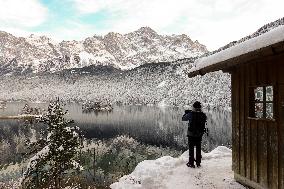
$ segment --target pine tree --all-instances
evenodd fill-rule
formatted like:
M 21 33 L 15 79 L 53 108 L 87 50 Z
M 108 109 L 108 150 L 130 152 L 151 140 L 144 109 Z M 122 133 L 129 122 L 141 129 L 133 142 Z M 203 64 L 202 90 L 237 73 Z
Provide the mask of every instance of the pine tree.
M 28 148 L 29 148 L 30 153 L 34 154 L 29 163 L 27 169 L 24 173 L 22 181 L 22 186 L 25 188 L 42 188 L 47 187 L 59 189 L 66 183 L 66 178 L 71 175 L 77 173 L 83 169 L 80 165 L 78 160 L 79 158 L 79 151 L 82 146 L 82 137 L 79 131 L 79 127 L 73 127 L 69 126 L 74 122 L 71 120 L 66 120 L 64 117 L 68 111 L 64 111 L 58 99 L 57 101 L 50 103 L 46 115 L 43 116 L 40 121 L 47 125 L 47 135 L 43 136 L 35 142 L 29 144 Z

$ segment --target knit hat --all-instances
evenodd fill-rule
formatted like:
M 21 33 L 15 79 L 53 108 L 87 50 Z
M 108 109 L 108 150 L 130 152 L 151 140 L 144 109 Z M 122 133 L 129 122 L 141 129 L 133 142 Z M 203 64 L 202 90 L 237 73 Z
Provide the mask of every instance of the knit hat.
M 201 103 L 198 101 L 196 101 L 195 103 L 194 101 L 193 108 L 197 109 L 201 109 Z

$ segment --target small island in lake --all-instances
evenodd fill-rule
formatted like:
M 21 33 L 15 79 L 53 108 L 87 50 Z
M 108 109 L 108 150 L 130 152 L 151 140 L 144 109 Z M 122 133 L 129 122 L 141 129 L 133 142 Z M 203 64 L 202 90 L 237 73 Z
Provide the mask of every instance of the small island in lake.
M 99 102 L 94 102 L 88 101 L 90 102 L 83 103 L 82 106 L 82 111 L 85 113 L 94 112 L 98 112 L 102 111 L 105 112 L 109 112 L 113 110 L 113 106 L 109 103 L 103 104 L 105 103 Z

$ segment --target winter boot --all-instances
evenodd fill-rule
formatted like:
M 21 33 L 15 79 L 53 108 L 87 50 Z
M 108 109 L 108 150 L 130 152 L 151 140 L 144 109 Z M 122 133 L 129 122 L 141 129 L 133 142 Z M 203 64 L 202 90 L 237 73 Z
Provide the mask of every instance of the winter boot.
M 195 168 L 195 165 L 188 162 L 186 165 L 191 168 Z

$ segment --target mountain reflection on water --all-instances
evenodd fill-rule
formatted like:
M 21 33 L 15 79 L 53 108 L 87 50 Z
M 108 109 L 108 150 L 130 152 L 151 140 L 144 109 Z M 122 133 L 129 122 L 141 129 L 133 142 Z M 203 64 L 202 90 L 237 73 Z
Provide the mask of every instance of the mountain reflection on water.
M 143 143 L 159 146 L 165 146 L 183 150 L 187 149 L 187 139 L 186 135 L 187 127 L 187 122 L 182 122 L 181 118 L 184 112 L 184 108 L 174 107 L 142 106 L 135 105 L 127 106 L 115 106 L 112 112 L 97 112 L 83 113 L 81 105 L 75 103 L 65 104 L 65 109 L 69 111 L 67 117 L 74 120 L 76 125 L 81 128 L 86 138 L 108 139 L 120 135 L 128 135 Z M 231 134 L 232 130 L 231 125 L 231 112 L 227 111 L 206 110 L 204 110 L 208 118 L 207 126 L 209 129 L 209 135 L 204 135 L 203 140 L 203 151 L 209 151 L 220 145 L 231 147 Z M 21 126 L 23 122 L 15 120 L 0 120 L 0 140 L 13 138 L 13 135 L 18 135 L 26 130 Z M 7 108 L 3 110 L 0 110 L 0 115 L 17 115 L 24 106 L 25 102 L 14 102 L 12 103 L 7 103 Z M 45 109 L 47 108 L 48 104 L 44 103 L 29 103 L 33 107 L 39 107 Z

